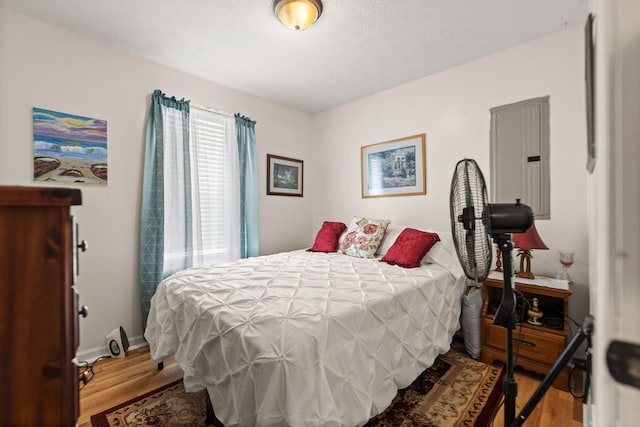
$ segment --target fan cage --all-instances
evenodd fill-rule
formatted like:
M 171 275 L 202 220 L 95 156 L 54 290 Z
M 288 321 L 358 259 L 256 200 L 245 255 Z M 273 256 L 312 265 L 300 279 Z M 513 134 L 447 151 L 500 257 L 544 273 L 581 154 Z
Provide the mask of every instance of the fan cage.
M 483 175 L 476 162 L 471 159 L 464 159 L 457 163 L 452 181 L 450 199 L 452 232 L 458 257 L 465 274 L 469 279 L 480 282 L 486 279 L 490 270 L 492 259 L 492 251 L 490 234 L 489 207 L 486 187 Z M 465 228 L 464 218 L 467 223 Z

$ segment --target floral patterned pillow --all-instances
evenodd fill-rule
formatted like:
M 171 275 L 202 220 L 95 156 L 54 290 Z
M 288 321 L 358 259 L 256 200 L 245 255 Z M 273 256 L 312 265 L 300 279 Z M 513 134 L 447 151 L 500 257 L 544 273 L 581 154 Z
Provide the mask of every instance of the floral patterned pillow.
M 353 217 L 346 232 L 345 236 L 340 245 L 338 252 L 347 255 L 365 258 L 373 258 L 375 253 L 381 242 L 390 220 L 381 220 L 358 217 Z

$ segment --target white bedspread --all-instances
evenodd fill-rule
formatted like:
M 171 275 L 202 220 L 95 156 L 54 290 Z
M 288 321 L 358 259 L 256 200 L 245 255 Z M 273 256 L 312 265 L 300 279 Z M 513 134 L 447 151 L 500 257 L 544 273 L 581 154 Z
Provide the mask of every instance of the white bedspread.
M 207 387 L 218 419 L 227 426 L 360 426 L 387 407 L 399 389 L 407 386 L 442 353 L 448 350 L 454 333 L 458 327 L 465 278 L 437 264 L 430 264 L 414 269 L 406 269 L 370 259 L 300 250 L 242 260 L 236 263 L 184 270 L 161 282 L 153 298 L 145 336 L 150 345 L 152 359 L 158 362 L 173 354 L 184 372 L 184 385 L 189 392 Z

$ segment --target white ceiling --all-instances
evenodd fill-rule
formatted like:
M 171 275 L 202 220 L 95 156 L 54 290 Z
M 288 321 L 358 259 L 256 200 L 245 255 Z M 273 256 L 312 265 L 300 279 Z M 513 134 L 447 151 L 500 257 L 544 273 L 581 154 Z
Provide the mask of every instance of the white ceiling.
M 324 12 L 315 25 L 303 32 L 293 32 L 282 26 L 272 13 L 272 0 L 0 0 L 0 6 L 106 43 L 117 49 L 155 61 L 214 82 L 310 113 L 320 112 L 572 26 L 584 24 L 588 8 L 587 0 L 323 0 Z

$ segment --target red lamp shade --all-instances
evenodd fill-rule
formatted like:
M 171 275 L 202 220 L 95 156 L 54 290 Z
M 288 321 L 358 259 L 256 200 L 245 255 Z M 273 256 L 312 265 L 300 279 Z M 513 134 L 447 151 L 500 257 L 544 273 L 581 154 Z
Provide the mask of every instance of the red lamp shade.
M 512 236 L 514 247 L 524 249 L 549 249 L 542 240 L 537 231 L 534 224 L 524 233 L 514 233 Z
M 532 249 L 549 249 L 544 243 L 538 233 L 534 224 L 524 233 L 514 233 L 512 236 L 514 247 L 519 248 L 517 256 L 521 256 L 520 263 L 520 271 L 516 273 L 516 276 L 521 278 L 534 279 L 535 276 L 530 272 L 532 255 L 531 252 Z

